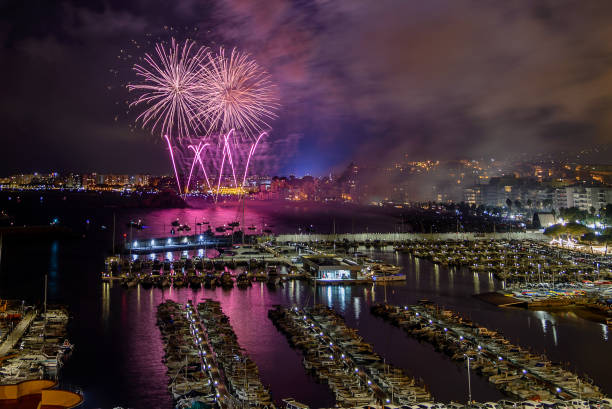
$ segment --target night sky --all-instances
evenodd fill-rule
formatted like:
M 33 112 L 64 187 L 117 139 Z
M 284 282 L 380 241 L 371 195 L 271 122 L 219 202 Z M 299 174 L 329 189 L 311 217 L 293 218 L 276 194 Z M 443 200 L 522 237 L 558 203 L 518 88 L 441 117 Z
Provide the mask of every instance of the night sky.
M 5 0 L 0 3 L 0 72 L 6 81 L 0 94 L 1 151 L 0 175 L 38 170 L 169 173 L 170 165 L 160 137 L 130 126 L 135 113 L 126 113 L 124 85 L 134 78 L 129 68 L 146 48 L 146 40 L 190 37 L 207 46 L 236 46 L 250 54 L 270 72 L 280 92 L 281 110 L 260 157 L 272 173 L 321 174 L 354 160 L 375 164 L 409 155 L 411 159 L 477 157 L 503 157 L 512 152 L 571 150 L 612 141 L 612 2 L 605 0 L 498 1 L 326 0 L 186 0 L 56 1 Z

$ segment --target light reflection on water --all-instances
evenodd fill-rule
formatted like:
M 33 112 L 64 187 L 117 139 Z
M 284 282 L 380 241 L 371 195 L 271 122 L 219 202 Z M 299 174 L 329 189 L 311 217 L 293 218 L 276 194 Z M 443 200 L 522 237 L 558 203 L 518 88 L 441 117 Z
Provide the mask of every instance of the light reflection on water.
M 313 287 L 302 281 L 290 281 L 281 288 L 271 290 L 263 283 L 255 283 L 248 289 L 199 289 L 195 291 L 188 288 L 159 290 L 129 289 L 102 287 L 104 305 L 111 310 L 103 313 L 108 326 L 113 326 L 114 308 L 127 318 L 121 328 L 140 327 L 148 322 L 146 330 L 125 332 L 125 341 L 133 346 L 132 350 L 146 350 L 149 342 L 159 343 L 159 333 L 152 318 L 159 303 L 168 299 L 184 302 L 188 300 L 200 301 L 205 298 L 217 299 L 228 316 L 241 344 L 258 364 L 264 384 L 269 385 L 275 398 L 279 399 L 290 396 L 313 407 L 332 407 L 333 398 L 326 385 L 318 383 L 303 370 L 300 354 L 290 348 L 285 337 L 278 332 L 267 317 L 267 311 L 275 304 L 294 306 L 313 305 Z M 386 289 L 389 302 L 399 304 L 411 304 L 424 297 L 459 311 L 476 321 L 493 329 L 501 329 L 512 341 L 548 354 L 552 360 L 578 361 L 581 368 L 594 378 L 597 384 L 610 388 L 609 381 L 598 364 L 576 352 L 574 338 L 579 334 L 590 343 L 596 338 L 594 349 L 600 352 L 606 349 L 607 329 L 580 319 L 564 319 L 548 312 L 500 309 L 473 299 L 471 294 L 497 288 L 500 284 L 486 273 L 475 274 L 461 269 L 437 268 L 423 260 L 417 270 L 417 260 L 401 256 L 399 260 L 407 274 L 407 283 L 388 283 Z M 385 286 L 365 285 L 347 287 L 318 285 L 316 298 L 344 315 L 348 324 L 358 329 L 367 342 L 373 343 L 376 350 L 390 362 L 425 380 L 436 398 L 443 401 L 465 399 L 465 369 L 434 350 L 430 345 L 417 342 L 389 324 L 371 315 L 368 308 L 384 297 Z M 153 372 L 146 381 L 148 393 L 134 392 L 135 396 L 154 406 L 167 402 L 165 369 L 154 349 L 145 358 L 156 363 L 154 370 L 144 364 L 144 356 L 134 361 L 136 366 L 141 364 Z M 482 401 L 502 398 L 499 391 L 481 377 L 472 377 L 474 398 Z M 538 331 L 534 331 L 530 327 L 531 317 L 539 320 Z M 421 275 L 430 275 L 426 285 L 417 279 L 419 269 Z M 395 259 L 398 255 L 382 253 L 376 256 Z M 114 301 L 119 297 L 125 297 L 124 303 Z M 148 295 L 144 301 L 141 292 Z M 133 407 L 144 407 L 134 403 Z
M 171 408 L 171 403 L 166 389 L 168 376 L 162 362 L 163 350 L 155 315 L 157 305 L 167 299 L 200 301 L 207 297 L 220 300 L 224 311 L 228 315 L 242 345 L 258 364 L 264 384 L 269 385 L 276 399 L 291 396 L 314 407 L 332 407 L 333 398 L 326 385 L 317 383 L 303 368 L 300 354 L 290 348 L 286 338 L 278 332 L 267 317 L 267 312 L 274 304 L 295 305 L 313 305 L 313 287 L 298 281 L 286 284 L 284 288 L 270 291 L 264 283 L 254 283 L 248 290 L 166 289 L 124 289 L 117 283 L 100 283 L 98 276 L 102 262 L 100 251 L 85 251 L 72 243 L 59 242 L 58 253 L 58 294 L 54 301 L 68 303 L 75 318 L 69 326 L 70 338 L 78 345 L 73 358 L 65 368 L 65 380 L 84 388 L 86 396 L 85 408 L 122 406 L 136 408 Z M 456 310 L 482 325 L 502 331 L 511 341 L 548 355 L 554 361 L 571 363 L 573 369 L 589 375 L 608 394 L 612 393 L 612 380 L 603 357 L 610 354 L 608 327 L 581 319 L 573 313 L 548 313 L 545 332 L 540 317 L 534 311 L 497 308 L 470 297 L 475 292 L 486 292 L 501 285 L 487 273 L 473 274 L 466 270 L 438 266 L 435 270 L 430 262 L 395 252 L 382 253 L 371 249 L 364 252 L 388 262 L 401 264 L 408 277 L 405 283 L 387 283 L 387 297 L 391 303 L 412 304 L 423 298 Z M 370 306 L 384 299 L 384 286 L 362 285 L 347 288 L 318 286 L 316 299 L 343 313 L 349 325 L 355 328 L 387 361 L 406 369 L 415 376 L 422 377 L 440 401 L 466 400 L 466 369 L 433 350 L 431 346 L 411 339 L 398 329 L 370 314 Z M 22 264 L 29 255 L 4 251 L 1 281 L 6 284 L 7 275 L 29 279 L 28 270 L 52 271 L 51 245 L 47 244 L 41 265 Z M 481 377 L 472 376 L 474 397 L 481 401 L 498 398 L 498 391 Z M 31 298 L 39 299 L 42 292 L 41 278 L 35 285 L 26 284 L 36 294 Z M 181 253 L 169 253 L 159 257 L 176 259 Z M 0 295 L 5 296 L 8 286 L 1 285 Z M 155 217 L 146 215 L 145 224 Z M 97 243 L 100 249 L 109 242 Z M 177 212 L 158 211 L 169 215 Z

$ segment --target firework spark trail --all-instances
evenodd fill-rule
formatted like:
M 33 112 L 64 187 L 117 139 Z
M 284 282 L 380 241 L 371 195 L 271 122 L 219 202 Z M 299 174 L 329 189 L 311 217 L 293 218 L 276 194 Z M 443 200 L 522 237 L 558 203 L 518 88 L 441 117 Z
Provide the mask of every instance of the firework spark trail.
M 200 164 L 206 180 L 209 189 L 212 193 L 212 189 L 207 172 L 201 157 L 201 154 L 198 154 L 196 157 Z M 209 144 L 205 144 L 205 146 L 207 145 Z
M 230 135 L 234 135 L 234 130 L 232 129 L 224 138 L 224 142 L 225 148 L 224 153 L 226 150 L 228 157 L 228 161 L 232 170 L 233 180 L 234 178 L 234 183 L 236 188 L 238 187 L 237 182 L 235 170 L 233 162 L 233 158 L 231 153 L 230 144 Z
M 208 62 L 201 64 L 203 79 L 198 90 L 204 102 L 198 115 L 206 125 L 208 132 L 220 131 L 221 133 L 228 132 L 232 129 L 238 130 L 248 137 L 269 127 L 267 121 L 276 118 L 275 110 L 278 106 L 277 99 L 267 73 L 254 61 L 247 54 L 243 54 L 233 49 L 228 57 L 221 47 L 217 55 L 208 54 Z
M 181 189 L 180 184 L 179 177 L 175 162 L 173 150 L 171 144 L 170 139 L 168 135 L 164 135 L 165 140 L 166 139 L 170 153 L 171 158 L 176 178 L 179 194 L 181 193 Z
M 189 187 L 192 176 L 193 170 L 198 159 L 204 171 L 205 176 L 208 183 L 208 178 L 201 159 L 201 153 L 204 148 L 209 145 L 207 144 L 209 143 L 203 144 L 200 141 L 197 146 L 189 145 L 187 149 L 192 149 L 194 152 L 194 158 L 190 170 L 186 188 L 186 193 L 189 189 Z M 209 186 L 210 189 L 210 183 Z
M 241 188 L 242 187 L 244 188 L 248 171 L 248 169 L 251 158 L 255 151 L 259 142 L 264 135 L 267 135 L 267 132 L 262 132 L 252 145 L 249 152 L 244 172 L 244 174 L 242 184 Z
M 197 47 L 193 41 L 187 40 L 181 45 L 173 38 L 167 50 L 161 42 L 155 45 L 156 53 L 152 55 L 147 53 L 144 57 L 145 65 L 135 64 L 133 69 L 143 82 L 128 85 L 128 90 L 141 92 L 140 96 L 130 104 L 130 107 L 141 105 L 147 106 L 135 121 L 141 121 L 143 128 L 150 126 L 152 133 L 159 129 L 162 135 L 172 137 L 185 138 L 200 127 L 199 122 L 195 119 L 202 110 L 202 97 L 198 91 L 202 81 L 202 73 L 206 68 L 208 51 L 207 47 Z

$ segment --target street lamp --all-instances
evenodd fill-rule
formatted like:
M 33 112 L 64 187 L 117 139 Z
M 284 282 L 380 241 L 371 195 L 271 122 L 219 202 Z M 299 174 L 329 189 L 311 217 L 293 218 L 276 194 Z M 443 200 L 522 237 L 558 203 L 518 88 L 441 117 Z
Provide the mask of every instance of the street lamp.
M 468 386 L 468 403 L 471 403 L 472 399 L 471 388 L 470 366 L 470 360 L 473 358 L 471 358 L 466 354 L 463 355 L 466 357 L 467 362 L 467 366 Z

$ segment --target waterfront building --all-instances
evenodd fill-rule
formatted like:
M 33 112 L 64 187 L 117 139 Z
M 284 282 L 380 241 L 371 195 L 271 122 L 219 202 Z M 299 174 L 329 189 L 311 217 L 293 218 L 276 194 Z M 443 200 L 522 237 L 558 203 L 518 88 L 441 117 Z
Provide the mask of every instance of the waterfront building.
M 329 255 L 305 255 L 301 256 L 304 268 L 311 276 L 318 280 L 356 280 L 361 278 L 362 267 L 353 261 L 328 254 Z

